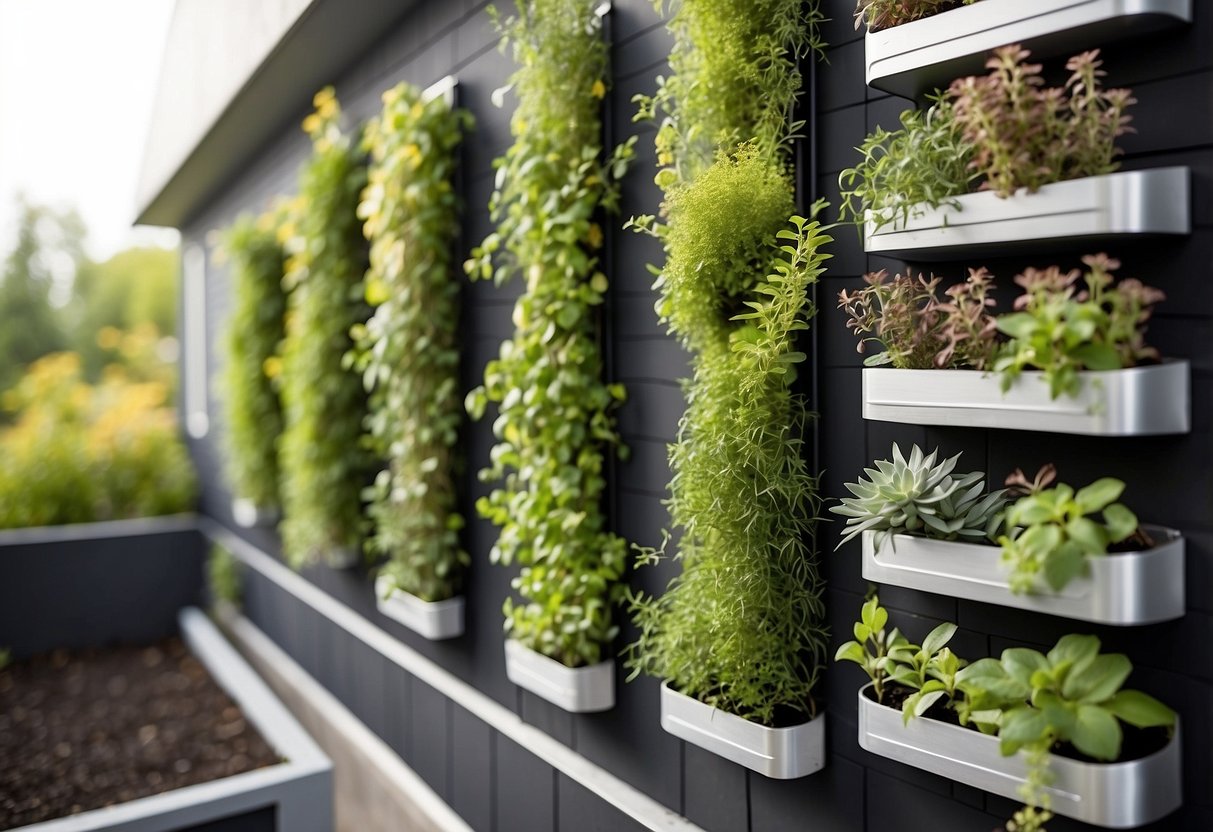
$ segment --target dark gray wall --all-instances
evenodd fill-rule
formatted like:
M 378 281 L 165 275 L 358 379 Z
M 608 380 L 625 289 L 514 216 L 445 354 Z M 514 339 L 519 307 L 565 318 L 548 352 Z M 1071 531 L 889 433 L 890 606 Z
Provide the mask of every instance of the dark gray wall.
M 1000 479 L 1009 469 L 1056 461 L 1066 479 L 1080 483 L 1107 473 L 1129 481 L 1127 498 L 1145 521 L 1180 527 L 1189 539 L 1191 613 L 1181 622 L 1126 631 L 1078 627 L 1064 621 L 914 592 L 885 589 L 882 598 L 913 637 L 944 619 L 959 621 L 958 651 L 972 658 L 996 653 L 1013 642 L 1043 646 L 1072 629 L 1097 631 L 1107 648 L 1127 651 L 1139 667 L 1132 681 L 1176 706 L 1184 717 L 1187 808 L 1154 829 L 1213 829 L 1209 789 L 1213 606 L 1206 592 L 1213 539 L 1206 514 L 1210 501 L 1210 316 L 1213 311 L 1213 190 L 1213 20 L 1207 4 L 1199 3 L 1197 22 L 1189 29 L 1108 50 L 1109 82 L 1136 87 L 1138 134 L 1125 139 L 1128 167 L 1186 163 L 1194 168 L 1196 232 L 1187 240 L 1118 245 L 1109 251 L 1126 262 L 1123 271 L 1159 286 L 1171 295 L 1152 329 L 1153 340 L 1168 354 L 1194 362 L 1194 432 L 1188 437 L 1107 440 L 960 429 L 935 430 L 862 421 L 859 360 L 832 298 L 868 269 L 901 265 L 865 255 L 852 230 L 839 229 L 829 274 L 820 290 L 811 388 L 817 398 L 823 493 L 832 496 L 895 439 L 965 452 L 964 464 Z M 856 745 L 855 700 L 860 675 L 848 668 L 827 673 L 829 767 L 818 775 L 791 782 L 770 781 L 666 735 L 659 727 L 657 682 L 646 678 L 619 687 L 617 708 L 605 714 L 572 716 L 509 684 L 503 670 L 500 604 L 509 591 L 510 570 L 489 566 L 487 554 L 496 529 L 475 517 L 473 502 L 486 488 L 473 477 L 491 446 L 490 417 L 466 429 L 467 472 L 462 502 L 473 563 L 468 588 L 468 634 L 452 643 L 428 643 L 375 613 L 369 582 L 362 576 L 315 568 L 307 577 L 387 630 L 580 753 L 709 830 L 991 830 L 1008 817 L 1011 802 L 866 754 Z M 376 731 L 477 829 L 631 829 L 635 823 L 267 581 L 253 574 L 247 600 L 248 614 Z M 660 248 L 650 239 L 616 231 L 609 242 L 612 291 L 604 326 L 612 375 L 630 391 L 618 418 L 633 457 L 611 472 L 609 506 L 616 530 L 643 546 L 656 544 L 665 525 L 666 447 L 675 434 L 688 358 L 656 322 L 646 262 L 660 262 Z M 408 15 L 336 83 L 341 102 L 356 120 L 377 110 L 380 92 L 403 78 L 423 86 L 450 72 L 459 76 L 461 99 L 478 121 L 464 148 L 464 192 L 468 204 L 463 251 L 491 231 L 486 206 L 492 185 L 491 160 L 508 145 L 508 112 L 492 108 L 488 96 L 511 72 L 478 1 L 429 2 Z M 836 196 L 837 171 L 853 161 L 853 148 L 876 123 L 892 127 L 907 101 L 878 95 L 863 85 L 863 42 L 851 27 L 852 0 L 827 0 L 829 63 L 816 67 L 814 149 L 801 169 L 805 195 Z M 632 94 L 652 91 L 655 75 L 665 72 L 669 39 L 649 0 L 620 0 L 612 17 L 615 83 L 608 102 L 616 139 L 638 128 L 640 158 L 624 189 L 622 215 L 653 212 L 658 205 L 650 127 L 632 128 Z M 184 228 L 186 241 L 200 244 L 242 210 L 260 210 L 274 194 L 289 193 L 309 145 L 296 125 L 306 113 L 311 93 L 300 95 L 297 119 Z M 511 329 L 510 310 L 518 288 L 465 283 L 463 382 L 469 390 Z M 866 590 L 855 549 L 833 553 L 838 527 L 826 524 L 820 543 L 830 580 L 828 600 L 835 633 L 846 635 Z M 229 517 L 215 443 L 223 428 L 212 401 L 212 433 L 192 446 L 204 483 L 204 509 L 223 521 Z M 229 299 L 226 272 L 209 266 L 208 328 L 221 326 Z M 636 587 L 659 592 L 672 574 L 668 566 L 634 575 Z M 1020 267 L 1053 260 L 990 261 L 1005 286 Z M 277 551 L 273 534 L 249 533 L 262 548 Z M 1057 820 L 1053 832 L 1087 828 Z M 1067 263 L 1085 252 L 1066 252 Z

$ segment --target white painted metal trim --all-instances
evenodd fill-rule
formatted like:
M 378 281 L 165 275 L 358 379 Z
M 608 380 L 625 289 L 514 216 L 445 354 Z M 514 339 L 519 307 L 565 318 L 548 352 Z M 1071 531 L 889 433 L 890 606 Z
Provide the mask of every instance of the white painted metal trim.
M 200 521 L 201 530 L 208 538 L 223 545 L 240 560 L 328 618 L 364 643 L 461 706 L 505 736 L 538 756 L 563 774 L 591 791 L 646 828 L 658 832 L 701 832 L 701 828 L 537 728 L 522 721 L 519 716 L 421 654 L 404 644 L 253 545 L 210 518 L 202 517 Z

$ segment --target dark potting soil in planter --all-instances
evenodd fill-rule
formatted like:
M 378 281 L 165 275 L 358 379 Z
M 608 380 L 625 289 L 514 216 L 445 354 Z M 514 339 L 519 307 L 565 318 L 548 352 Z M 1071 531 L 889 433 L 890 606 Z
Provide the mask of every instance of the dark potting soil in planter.
M 280 760 L 178 638 L 146 646 L 57 652 L 14 663 L 0 671 L 0 829 L 8 829 L 119 803 L 268 766 Z
M 1126 762 L 1147 757 L 1163 749 L 1171 739 L 1167 728 L 1158 727 L 1142 729 L 1121 722 L 1123 736 L 1120 756 L 1115 762 Z M 901 712 L 904 701 L 915 692 L 911 689 L 890 684 L 885 690 L 883 705 Z M 919 719 L 931 719 L 959 726 L 957 714 L 945 705 L 942 699 L 929 708 Z M 1068 743 L 1055 743 L 1050 752 L 1058 756 L 1094 764 L 1108 764 L 1108 761 L 1096 760 L 1082 753 Z M 873 688 L 867 688 L 863 694 L 873 702 L 877 702 Z M 975 731 L 980 730 L 971 723 L 964 728 Z
M 747 721 L 773 729 L 780 729 L 794 727 L 812 721 L 807 712 L 791 706 L 781 704 L 775 706 L 773 713 L 774 718 L 772 722 L 765 722 L 753 719 L 747 719 Z M 702 698 L 691 696 L 697 701 L 710 707 L 718 708 L 713 703 Z M 684 695 L 688 695 L 672 685 L 671 689 Z M 721 712 L 732 713 L 721 708 Z

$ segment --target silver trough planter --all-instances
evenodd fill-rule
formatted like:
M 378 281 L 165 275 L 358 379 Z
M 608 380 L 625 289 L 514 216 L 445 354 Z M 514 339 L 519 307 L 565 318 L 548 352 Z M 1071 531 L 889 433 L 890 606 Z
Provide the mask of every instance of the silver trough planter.
M 1146 551 L 1118 553 L 1090 559 L 1090 576 L 1074 579 L 1059 593 L 1012 594 L 1006 579 L 1007 568 L 1000 563 L 1001 550 L 998 546 L 935 540 L 909 535 L 896 535 L 885 541 L 877 553 L 872 530 L 862 534 L 862 576 L 869 581 L 1079 620 L 1120 626 L 1141 625 L 1181 618 L 1185 613 L 1185 544 L 1182 535 L 1171 529 L 1145 526 L 1158 545 Z
M 866 34 L 866 82 L 873 87 L 913 99 L 949 84 L 955 78 L 984 72 L 984 63 L 990 51 L 1005 44 L 1020 43 L 1032 51 L 1034 58 L 1069 56 L 1091 47 L 1159 30 L 1192 20 L 1192 0 L 985 0 L 883 31 Z
M 1160 364 L 1107 371 L 1080 372 L 1080 389 L 1076 395 L 1063 394 L 1054 400 L 1040 372 L 1027 370 L 1004 394 L 999 374 L 949 369 L 905 370 L 872 366 L 863 370 L 863 415 L 865 419 L 913 424 L 1009 429 L 1102 436 L 1138 436 L 1189 433 L 1190 427 L 1190 369 L 1187 361 L 1167 361 Z
M 661 688 L 661 723 L 664 731 L 772 779 L 792 779 L 806 776 L 821 770 L 825 763 L 825 721 L 822 715 L 808 722 L 782 728 L 770 728 L 715 708 L 674 690 L 665 682 Z
M 1014 800 L 1020 799 L 1017 790 L 1026 778 L 1024 755 L 1002 756 L 997 739 L 974 730 L 927 718 L 917 718 L 904 726 L 901 711 L 875 703 L 864 694 L 870 684 L 859 690 L 858 725 L 859 743 L 866 751 Z M 1090 763 L 1053 755 L 1049 766 L 1055 781 L 1048 787 L 1054 813 L 1107 828 L 1134 828 L 1167 816 L 1182 804 L 1180 730 L 1177 724 L 1173 738 L 1162 750 L 1141 759 L 1117 763 Z
M 280 519 L 280 511 L 275 507 L 259 505 L 252 500 L 244 498 L 235 498 L 232 502 L 231 509 L 233 518 L 236 524 L 244 528 L 267 527 L 275 525 Z
M 527 690 L 567 711 L 575 713 L 607 711 L 615 705 L 614 662 L 609 660 L 588 666 L 572 668 L 533 650 L 513 639 L 505 639 L 506 676 L 514 684 Z
M 205 826 L 208 830 L 251 829 L 250 816 L 268 806 L 275 806 L 275 832 L 333 832 L 332 769 L 330 761 L 274 694 L 200 610 L 187 607 L 179 612 L 179 628 L 191 651 L 284 761 L 275 765 L 20 828 L 30 832 L 168 832 Z
M 379 612 L 431 641 L 453 638 L 462 635 L 464 631 L 464 599 L 461 595 L 442 601 L 430 602 L 394 587 L 389 576 L 379 575 L 375 582 L 376 605 Z
M 1184 166 L 1120 172 L 1045 185 L 1034 194 L 1023 190 L 1005 199 L 989 191 L 958 195 L 953 203 L 884 225 L 877 231 L 870 210 L 864 236 L 865 252 L 907 259 L 965 259 L 977 254 L 997 251 L 1000 255 L 1020 251 L 1038 252 L 1047 241 L 1062 242 L 1067 249 L 1083 246 L 1091 248 L 1122 236 L 1190 233 L 1189 194 L 1189 171 Z

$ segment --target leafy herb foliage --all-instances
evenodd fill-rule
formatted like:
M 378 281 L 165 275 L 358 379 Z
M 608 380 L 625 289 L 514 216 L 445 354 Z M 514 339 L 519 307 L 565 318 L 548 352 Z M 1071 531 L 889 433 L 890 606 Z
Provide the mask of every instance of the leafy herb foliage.
M 355 210 L 367 176 L 359 150 L 340 129 L 340 110 L 332 88 L 324 89 L 315 96 L 316 111 L 303 123 L 313 142 L 313 155 L 302 170 L 299 195 L 283 233 L 288 257 L 284 282 L 290 291 L 285 325 L 282 396 L 285 426 L 280 445 L 281 484 L 284 518 L 281 528 L 285 555 L 296 568 L 322 557 L 339 564 L 342 553 L 360 548 L 363 526 L 360 495 L 370 463 L 360 440 L 366 402 L 359 377 L 349 371 L 344 358 L 351 348 L 350 328 L 366 319 L 362 283 L 366 262 L 365 247 Z
M 231 264 L 231 279 L 234 290 L 234 308 L 224 337 L 226 360 L 221 381 L 226 419 L 226 463 L 228 476 L 236 495 L 270 510 L 280 505 L 277 443 L 284 423 L 277 384 L 282 364 L 278 354 L 282 344 L 286 297 L 282 287 L 285 255 L 278 239 L 278 227 L 283 217 L 280 209 L 257 217 L 242 216 L 225 232 L 220 250 L 222 258 Z
M 855 16 L 855 28 L 865 24 L 870 31 L 877 31 L 928 17 L 964 5 L 970 5 L 979 0 L 857 0 Z
M 630 224 L 663 240 L 667 260 L 657 279 L 659 315 L 694 356 L 694 375 L 687 385 L 688 402 L 670 458 L 673 475 L 669 504 L 682 572 L 659 598 L 636 594 L 631 601 L 641 637 L 628 650 L 631 669 L 667 679 L 675 689 L 744 718 L 772 725 L 780 708 L 811 716 L 817 711 L 812 694 L 825 657 L 826 639 L 815 544 L 816 480 L 804 461 L 802 435 L 812 417 L 803 398 L 791 390 L 802 355 L 794 341 L 816 311 L 808 294 L 824 270 L 826 235 L 817 221 L 796 216 L 787 153 L 799 125 L 789 122 L 802 83 L 796 62 L 817 47 L 817 6 L 793 0 L 685 0 L 671 6 L 673 76 L 660 81 L 657 96 L 640 100 L 641 117 L 664 116 L 657 138 L 658 182 L 665 194 L 661 217 L 637 217 Z M 659 558 L 664 553 L 647 549 L 642 561 Z
M 374 311 L 365 326 L 355 326 L 356 366 L 369 393 L 366 439 L 377 457 L 387 463 L 364 494 L 373 531 L 366 542 L 368 551 L 390 557 L 383 569 L 397 588 L 428 601 L 445 600 L 458 592 L 462 566 L 470 562 L 458 539 L 463 520 L 456 510 L 455 457 L 462 412 L 458 372 L 459 285 L 454 273 L 453 250 L 459 231 L 459 204 L 452 184 L 463 128 L 470 124 L 470 115 L 452 109 L 441 96 L 426 102 L 418 89 L 404 83 L 384 93 L 382 113 L 366 126 L 363 145 L 372 158 L 358 213 L 371 244 L 365 294 Z
M 593 3 L 582 0 L 531 0 L 519 4 L 517 16 L 498 22 L 504 50 L 509 45 L 519 69 L 510 78 L 519 102 L 510 124 L 515 143 L 497 163 L 497 186 L 489 208 L 498 227 L 473 253 L 465 268 L 473 279 L 492 279 L 499 285 L 519 275 L 526 285 L 513 310 L 515 332 L 485 369 L 484 385 L 467 396 L 468 411 L 478 419 L 491 401 L 498 406 L 490 464 L 480 478 L 502 484 L 477 502 L 477 511 L 502 529 L 490 555 L 494 562 L 523 565 L 514 585 L 527 603 L 506 602 L 507 632 L 526 646 L 571 666 L 598 663 L 616 633 L 611 606 L 623 590 L 619 582 L 626 565 L 626 543 L 606 529 L 602 507 L 605 454 L 614 447 L 622 454 L 611 411 L 626 396 L 622 385 L 604 383 L 596 312 L 609 286 L 597 254 L 604 241 L 598 214 L 617 210 L 617 186 L 632 155 L 631 141 L 603 158 L 601 108 L 606 92 L 608 50 Z

